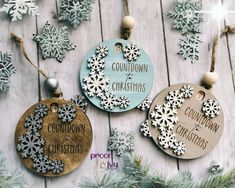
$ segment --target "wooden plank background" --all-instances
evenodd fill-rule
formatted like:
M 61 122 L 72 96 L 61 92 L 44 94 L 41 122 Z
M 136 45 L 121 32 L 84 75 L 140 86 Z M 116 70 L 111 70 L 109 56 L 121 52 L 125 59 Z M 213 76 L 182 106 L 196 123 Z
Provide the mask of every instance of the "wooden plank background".
M 1 128 L 0 147 L 7 159 L 7 163 L 11 170 L 20 169 L 24 172 L 29 188 L 73 188 L 78 187 L 78 182 L 84 176 L 101 172 L 99 160 L 90 161 L 89 155 L 80 168 L 65 176 L 58 178 L 44 178 L 31 174 L 20 162 L 15 150 L 14 140 L 15 128 L 20 117 L 27 108 L 48 96 L 43 87 L 43 80 L 33 68 L 25 62 L 15 44 L 10 40 L 10 32 L 14 32 L 23 37 L 30 52 L 31 59 L 50 75 L 57 78 L 64 93 L 64 97 L 68 99 L 77 94 L 81 94 L 79 82 L 79 73 L 82 59 L 89 50 L 101 41 L 120 37 L 120 25 L 123 12 L 123 2 L 119 0 L 96 0 L 92 14 L 92 20 L 81 24 L 77 30 L 70 30 L 70 39 L 77 45 L 77 49 L 68 53 L 64 62 L 60 64 L 52 59 L 42 60 L 40 53 L 35 42 L 32 41 L 32 34 L 40 32 L 46 21 L 57 26 L 62 24 L 55 19 L 58 13 L 59 0 L 40 0 L 38 3 L 40 15 L 36 17 L 25 17 L 22 22 L 10 23 L 9 19 L 4 13 L 0 13 L 0 50 L 14 53 L 14 63 L 17 68 L 17 73 L 12 77 L 10 92 L 0 94 L 0 124 Z M 207 173 L 207 169 L 212 160 L 220 162 L 228 169 L 235 166 L 235 149 L 233 139 L 235 132 L 235 102 L 234 98 L 235 86 L 234 80 L 235 56 L 235 35 L 229 35 L 221 40 L 217 61 L 217 71 L 220 76 L 218 82 L 213 89 L 213 93 L 219 100 L 224 110 L 225 124 L 223 136 L 217 146 L 208 154 L 201 158 L 193 160 L 177 160 L 165 154 L 152 142 L 140 135 L 139 130 L 139 125 L 145 118 L 145 113 L 134 110 L 124 113 L 115 114 L 103 112 L 90 105 L 87 113 L 92 123 L 94 135 L 91 153 L 102 153 L 107 152 L 107 141 L 111 128 L 116 127 L 123 130 L 134 132 L 135 136 L 135 153 L 142 156 L 151 162 L 151 167 L 168 176 L 172 176 L 179 171 L 191 171 L 196 178 L 203 178 Z M 167 11 L 174 7 L 173 0 L 149 0 L 145 1 L 129 0 L 130 10 L 137 22 L 130 39 L 138 44 L 149 54 L 153 64 L 155 75 L 153 88 L 151 94 L 152 98 L 162 90 L 172 84 L 190 82 L 199 84 L 203 73 L 209 69 L 211 58 L 211 43 L 213 38 L 218 32 L 218 23 L 214 21 L 208 22 L 209 18 L 206 14 L 201 37 L 203 42 L 200 49 L 200 62 L 193 64 L 186 61 L 176 54 L 178 50 L 177 43 L 180 36 L 179 32 L 172 30 L 172 21 L 165 16 Z M 231 13 L 226 20 L 221 20 L 221 24 L 235 25 L 235 15 Z M 203 7 L 208 10 L 216 0 L 203 1 Z M 224 4 L 228 4 L 229 9 L 235 9 L 235 1 L 229 0 L 223 0 Z M 116 157 L 112 160 L 117 161 Z

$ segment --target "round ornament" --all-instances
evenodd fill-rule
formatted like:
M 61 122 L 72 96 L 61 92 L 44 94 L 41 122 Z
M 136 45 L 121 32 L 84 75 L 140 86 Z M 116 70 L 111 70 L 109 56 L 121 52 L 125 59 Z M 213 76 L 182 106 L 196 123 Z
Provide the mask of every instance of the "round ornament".
M 129 42 L 126 40 L 121 39 L 117 40 L 111 40 L 98 44 L 95 48 L 91 49 L 84 59 L 82 65 L 80 75 L 80 80 L 82 88 L 89 101 L 99 108 L 111 112 L 121 112 L 131 110 L 140 104 L 147 97 L 151 90 L 154 76 L 152 65 L 148 56 L 144 51 L 136 45 Z
M 151 106 L 148 117 L 148 124 L 151 135 L 157 145 L 166 153 L 174 157 L 182 159 L 192 159 L 200 157 L 211 151 L 218 142 L 222 135 L 224 124 L 224 118 L 222 109 L 219 103 L 212 93 L 200 86 L 194 84 L 190 84 L 180 84 L 174 85 L 163 90 L 154 100 Z
M 80 165 L 87 155 L 90 149 L 92 142 L 92 128 L 89 119 L 79 107 L 71 102 L 61 99 L 54 98 L 50 99 L 44 100 L 34 105 L 27 110 L 20 119 L 17 126 L 15 136 L 16 149 L 21 160 L 28 169 L 33 172 L 43 176 L 60 176 L 68 173 L 76 169 Z

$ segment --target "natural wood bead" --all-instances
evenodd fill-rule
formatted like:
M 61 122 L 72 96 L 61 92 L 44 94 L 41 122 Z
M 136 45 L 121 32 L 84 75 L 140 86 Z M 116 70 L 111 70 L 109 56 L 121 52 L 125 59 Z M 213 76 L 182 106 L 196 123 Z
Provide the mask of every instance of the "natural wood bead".
M 125 29 L 132 29 L 135 25 L 135 19 L 131 16 L 127 15 L 129 16 L 124 16 L 122 20 L 122 27 Z
M 211 86 L 217 82 L 218 78 L 218 74 L 215 72 L 206 72 L 203 76 L 203 80 L 202 78 L 203 83 L 208 84 L 206 85 Z

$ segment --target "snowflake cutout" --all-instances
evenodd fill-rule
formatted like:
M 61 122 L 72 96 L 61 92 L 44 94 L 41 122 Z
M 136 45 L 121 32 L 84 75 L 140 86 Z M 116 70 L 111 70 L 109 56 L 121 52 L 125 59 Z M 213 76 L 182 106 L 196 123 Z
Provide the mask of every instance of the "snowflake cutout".
M 151 137 L 151 132 L 150 132 L 148 124 L 148 120 L 147 120 L 141 124 L 141 126 L 140 130 L 145 137 L 150 137 L 151 139 L 152 135 Z
M 199 33 L 200 31 L 199 27 L 203 21 L 202 15 L 203 14 L 199 12 L 202 10 L 202 1 L 196 0 L 198 1 L 192 0 L 176 0 L 175 3 L 175 8 L 170 11 L 167 12 L 167 16 L 173 19 L 174 21 L 174 25 L 173 27 L 178 30 L 181 30 L 181 33 L 184 34 L 191 32 L 192 33 Z
M 177 110 L 175 109 L 171 109 L 169 105 L 165 104 L 161 107 L 162 106 L 156 106 L 154 110 L 150 113 L 150 117 L 154 120 L 152 120 L 152 125 L 156 127 L 158 126 L 158 127 L 161 131 L 165 131 L 167 127 L 168 129 L 169 130 L 173 130 L 174 126 L 178 121 L 178 117 L 176 116 L 177 112 Z
M 34 133 L 38 132 L 42 127 L 43 119 L 40 119 L 42 118 L 36 115 L 32 114 L 26 118 L 24 126 L 26 128 L 30 131 Z
M 37 35 L 34 35 L 34 40 L 39 44 L 41 51 L 43 59 L 50 58 L 57 58 L 55 59 L 59 62 L 62 62 L 65 57 L 67 51 L 74 50 L 75 48 L 72 43 L 70 43 L 68 35 L 68 30 L 66 26 L 59 28 L 57 28 L 51 25 L 47 22 L 46 23 L 43 29 L 42 30 L 41 34 Z
M 121 109 L 125 109 L 129 106 L 130 102 L 130 101 L 126 96 L 122 96 L 116 101 L 118 101 L 118 105 Z
M 173 148 L 175 144 L 176 141 L 175 134 L 170 131 L 166 131 L 168 132 L 163 132 L 165 133 L 158 136 L 159 142 L 159 143 L 164 149 Z
M 138 109 L 142 111 L 144 111 L 150 108 L 152 101 L 151 102 L 149 95 L 141 104 L 137 106 Z
M 46 116 L 48 113 L 48 109 L 47 105 L 40 103 L 36 106 L 35 113 L 36 116 L 41 118 Z
M 13 21 L 22 20 L 23 16 L 24 15 L 26 14 L 30 16 L 34 16 L 39 14 L 37 5 L 36 4 L 36 0 L 4 0 L 4 4 L 2 8 L 1 9 L 2 11 L 8 13 L 10 17 L 12 22 Z
M 88 95 L 89 97 L 93 97 L 96 93 L 97 96 L 101 96 L 103 92 L 104 92 L 108 91 L 108 87 L 109 79 L 102 73 L 98 73 L 92 72 L 88 75 L 90 76 L 85 76 L 83 79 L 84 84 L 83 85 L 83 89 L 86 91 L 88 91 Z
M 54 174 L 58 174 L 62 172 L 64 170 L 64 166 L 63 162 L 59 160 L 54 160 L 56 161 L 52 161 L 50 169 L 52 170 Z
M 186 151 L 186 149 L 185 144 L 180 141 L 179 142 L 175 142 L 175 144 L 173 148 L 173 152 L 177 155 L 179 156 L 184 154 Z
M 86 111 L 88 104 L 84 96 L 78 95 L 77 94 L 74 98 L 70 99 L 70 101 L 77 105 L 83 112 L 87 112 Z
M 94 2 L 94 0 L 62 0 L 62 2 L 60 6 L 60 10 L 59 19 L 61 21 L 65 21 L 67 22 L 75 28 L 77 28 L 83 20 L 84 21 L 90 21 L 91 18 L 92 6 L 91 6 Z
M 7 91 L 9 88 L 10 79 L 11 75 L 15 73 L 16 71 L 16 70 L 13 64 L 12 63 L 12 54 L 6 53 L 4 53 L 0 51 L 0 91 Z
M 190 59 L 191 61 L 191 63 L 193 63 L 199 60 L 199 53 L 198 49 L 199 45 L 201 42 L 198 35 L 189 35 L 191 36 L 186 36 L 182 39 L 180 39 L 179 45 L 180 51 L 177 53 L 180 55 L 186 60 L 186 59 Z
M 100 103 L 103 108 L 107 110 L 108 109 L 113 110 L 111 109 L 115 109 L 113 108 L 118 105 L 118 100 L 116 96 L 114 94 L 106 92 L 106 93 L 101 96 L 101 103 Z
M 220 110 L 220 106 L 218 102 L 219 101 L 211 100 L 213 99 L 208 99 L 208 100 L 203 102 L 202 111 L 203 111 L 205 116 L 208 117 L 213 118 L 217 116 L 218 115 L 219 115 Z
M 180 91 L 183 95 L 184 98 L 191 98 L 194 93 L 193 91 L 193 87 L 192 87 L 189 85 L 184 85 L 180 90 Z
M 124 58 L 125 58 L 129 61 L 136 61 L 141 54 L 140 49 L 137 45 L 133 44 L 128 44 L 128 46 L 127 44 L 123 50 L 123 52 Z
M 101 57 L 94 55 L 92 55 L 92 57 L 88 59 L 88 68 L 92 71 L 97 72 L 97 73 L 101 71 L 105 68 L 105 62 L 102 58 L 101 60 Z
M 126 152 L 129 152 L 134 150 L 134 136 L 132 134 L 121 131 L 117 129 L 112 129 L 111 134 L 111 136 L 109 138 L 108 145 L 108 149 L 111 150 L 116 150 L 118 156 L 124 156 L 122 155 Z
M 51 161 L 49 159 L 47 155 L 40 155 L 36 158 L 38 159 L 35 159 L 33 164 L 33 168 L 35 168 L 38 173 L 43 173 L 43 174 L 50 170 L 50 165 Z
M 62 122 L 70 122 L 74 119 L 76 118 L 76 108 L 71 104 L 65 104 L 61 106 L 58 110 L 58 118 L 61 119 Z
M 30 157 L 31 159 L 35 159 L 36 157 L 36 155 L 44 153 L 43 152 L 43 147 L 45 143 L 44 139 L 40 137 L 40 135 L 39 133 L 31 134 L 33 133 L 29 131 L 25 134 L 23 135 L 18 137 L 19 144 L 17 144 L 17 148 L 18 152 L 21 152 L 21 156 L 24 158 Z
M 183 94 L 178 90 L 174 90 L 176 91 L 170 91 L 166 97 L 167 104 L 171 107 L 174 108 L 180 108 L 184 101 Z
M 99 57 L 103 58 L 108 55 L 109 48 L 108 50 L 107 46 L 100 44 L 102 45 L 99 45 L 96 49 L 96 53 Z

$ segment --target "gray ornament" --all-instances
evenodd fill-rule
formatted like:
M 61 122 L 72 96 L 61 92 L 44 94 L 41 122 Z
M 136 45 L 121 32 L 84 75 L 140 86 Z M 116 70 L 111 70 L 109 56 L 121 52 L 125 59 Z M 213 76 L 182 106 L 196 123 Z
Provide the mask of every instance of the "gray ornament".
M 58 80 L 52 77 L 49 77 L 51 78 L 47 78 L 44 82 L 44 85 L 48 91 L 52 92 L 57 90 L 59 86 L 59 84 Z
M 209 169 L 208 169 L 210 174 L 216 175 L 223 171 L 224 168 L 223 165 L 214 161 L 212 161 L 210 165 Z

